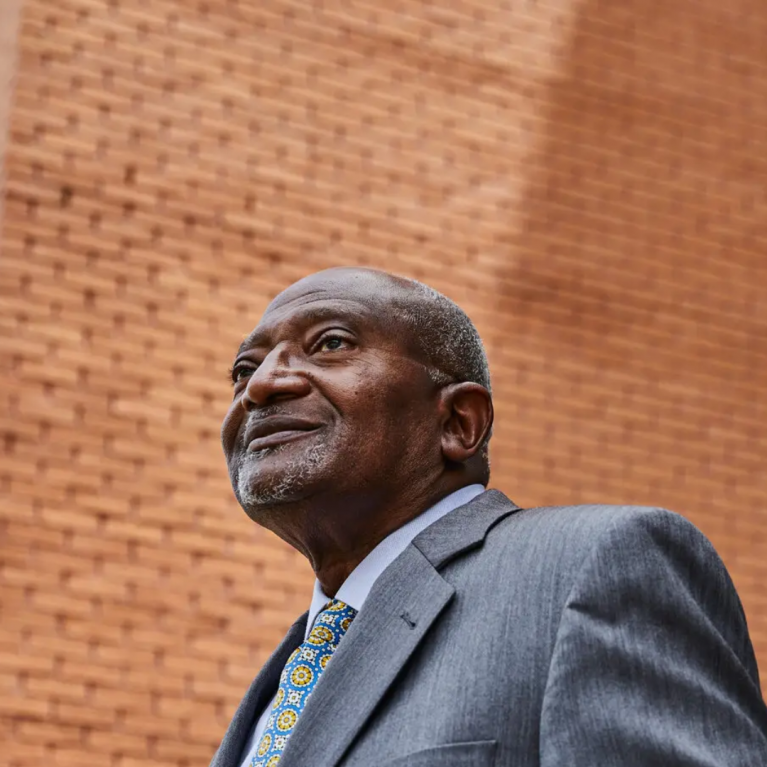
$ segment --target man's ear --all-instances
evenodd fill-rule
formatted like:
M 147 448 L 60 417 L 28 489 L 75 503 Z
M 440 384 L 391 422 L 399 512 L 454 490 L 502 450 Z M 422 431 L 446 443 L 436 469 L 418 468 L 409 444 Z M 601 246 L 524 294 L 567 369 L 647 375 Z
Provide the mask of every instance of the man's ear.
M 469 382 L 448 385 L 442 388 L 440 406 L 443 415 L 442 434 L 442 454 L 447 461 L 455 463 L 464 463 L 477 453 L 485 440 L 492 426 L 494 414 L 490 393 L 481 385 Z

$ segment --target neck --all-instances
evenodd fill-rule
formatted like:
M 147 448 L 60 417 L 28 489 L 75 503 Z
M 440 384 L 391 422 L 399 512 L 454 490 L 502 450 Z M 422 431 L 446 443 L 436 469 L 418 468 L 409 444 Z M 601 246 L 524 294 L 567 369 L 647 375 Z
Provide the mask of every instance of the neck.
M 300 502 L 283 505 L 277 508 L 260 509 L 253 519 L 276 534 L 307 557 L 325 594 L 332 598 L 351 573 L 376 546 L 390 534 L 434 505 L 443 498 L 472 482 L 464 480 L 463 482 L 440 482 L 416 492 L 400 492 L 389 498 L 372 498 L 358 494 L 323 498 L 317 495 Z

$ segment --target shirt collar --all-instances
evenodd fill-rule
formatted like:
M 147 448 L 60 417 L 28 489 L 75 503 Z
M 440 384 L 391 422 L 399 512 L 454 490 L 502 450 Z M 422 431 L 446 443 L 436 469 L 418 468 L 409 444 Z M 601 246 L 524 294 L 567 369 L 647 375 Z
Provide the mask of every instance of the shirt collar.
M 360 611 L 374 583 L 383 572 L 405 549 L 420 532 L 453 510 L 466 504 L 486 490 L 481 484 L 473 484 L 460 489 L 444 498 L 427 510 L 388 535 L 363 559 L 347 578 L 339 589 L 335 598 Z M 307 620 L 306 637 L 310 632 L 317 616 L 331 599 L 325 595 L 319 582 L 315 580 L 312 599 Z

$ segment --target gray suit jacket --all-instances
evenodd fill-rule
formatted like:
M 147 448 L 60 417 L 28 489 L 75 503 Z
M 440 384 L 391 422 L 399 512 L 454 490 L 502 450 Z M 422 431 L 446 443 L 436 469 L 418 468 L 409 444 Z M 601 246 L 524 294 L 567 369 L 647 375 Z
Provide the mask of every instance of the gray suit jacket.
M 308 702 L 284 752 L 279 767 L 595 767 L 757 767 L 767 764 L 767 716 L 743 610 L 726 570 L 708 540 L 687 520 L 666 510 L 611 506 L 585 506 L 520 510 L 499 491 L 489 491 L 425 529 L 378 580 Z M 279 674 L 289 654 L 303 640 L 306 614 L 297 621 L 251 685 L 210 767 L 237 767 L 254 720 L 276 691 Z

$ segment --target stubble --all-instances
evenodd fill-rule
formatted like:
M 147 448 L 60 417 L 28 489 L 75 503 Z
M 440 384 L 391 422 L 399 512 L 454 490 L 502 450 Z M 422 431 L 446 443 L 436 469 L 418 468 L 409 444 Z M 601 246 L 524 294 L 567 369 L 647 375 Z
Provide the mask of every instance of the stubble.
M 329 456 L 328 447 L 324 440 L 298 452 L 277 472 L 270 471 L 264 464 L 278 455 L 288 452 L 295 448 L 295 443 L 286 443 L 259 451 L 243 454 L 238 461 L 236 469 L 235 484 L 237 498 L 245 510 L 255 510 L 261 507 L 277 505 L 300 499 L 305 489 L 321 471 Z

